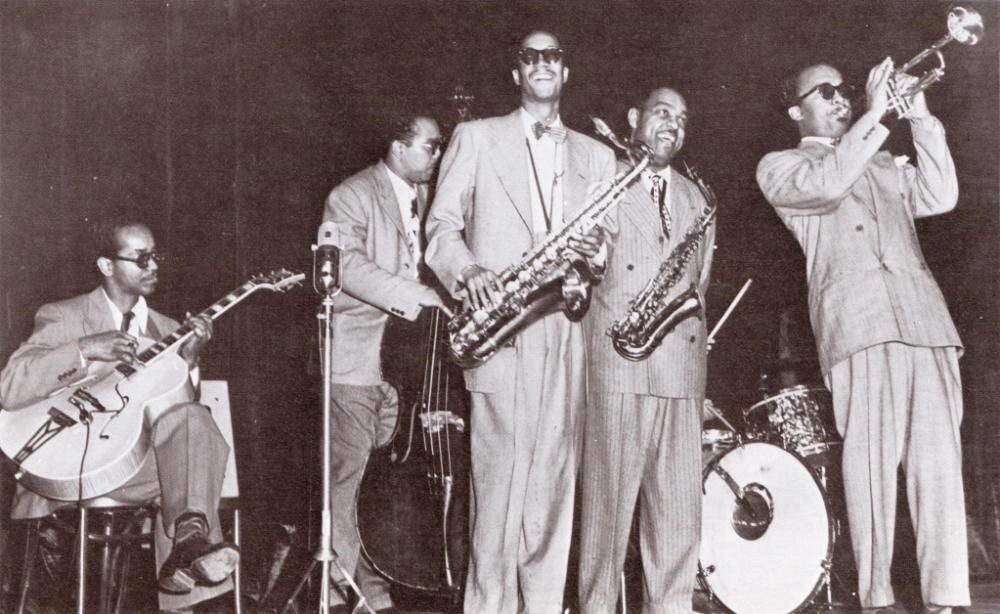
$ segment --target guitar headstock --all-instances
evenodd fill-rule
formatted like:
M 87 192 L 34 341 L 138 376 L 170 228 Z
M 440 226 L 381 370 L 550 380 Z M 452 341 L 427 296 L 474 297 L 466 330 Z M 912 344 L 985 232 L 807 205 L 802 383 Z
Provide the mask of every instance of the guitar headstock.
M 283 268 L 272 272 L 258 274 L 252 277 L 250 281 L 256 286 L 278 292 L 284 292 L 300 284 L 305 277 L 305 273 L 297 273 Z

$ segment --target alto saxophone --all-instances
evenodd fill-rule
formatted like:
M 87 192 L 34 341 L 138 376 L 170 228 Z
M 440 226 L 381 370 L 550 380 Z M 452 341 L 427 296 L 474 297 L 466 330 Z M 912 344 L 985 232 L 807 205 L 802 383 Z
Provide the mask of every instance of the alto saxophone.
M 533 249 L 520 261 L 503 270 L 498 276 L 502 291 L 498 302 L 484 309 L 475 309 L 470 305 L 448 322 L 450 352 L 454 361 L 464 369 L 483 364 L 524 328 L 541 317 L 562 308 L 573 321 L 582 317 L 589 306 L 590 275 L 588 266 L 570 246 L 571 237 L 587 233 L 600 222 L 606 213 L 620 202 L 627 188 L 649 164 L 648 149 L 641 145 L 632 147 L 638 160 L 632 168 L 620 173 L 589 197 L 588 204 L 559 230 Z
M 614 349 L 627 360 L 638 361 L 648 358 L 672 329 L 683 320 L 698 312 L 703 306 L 697 283 L 693 282 L 686 290 L 668 301 L 670 291 L 684 275 L 688 263 L 714 219 L 717 208 L 716 198 L 710 188 L 688 167 L 686 172 L 696 183 L 708 203 L 702 214 L 664 261 L 658 272 L 630 304 L 628 312 L 623 318 L 613 323 L 606 333 L 611 337 Z

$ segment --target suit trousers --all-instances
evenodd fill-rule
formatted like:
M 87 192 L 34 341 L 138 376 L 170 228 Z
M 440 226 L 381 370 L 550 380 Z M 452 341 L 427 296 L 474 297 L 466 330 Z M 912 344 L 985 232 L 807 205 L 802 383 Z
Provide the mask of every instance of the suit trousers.
M 582 329 L 557 312 L 531 325 L 517 337 L 514 349 L 500 351 L 515 353 L 508 389 L 494 393 L 471 392 L 471 553 L 465 591 L 464 610 L 466 614 L 559 614 L 562 610 L 572 528 L 579 434 L 578 417 L 584 402 L 584 351 Z
M 388 582 L 381 577 L 361 554 L 356 512 L 358 492 L 369 456 L 373 449 L 386 445 L 391 441 L 397 424 L 399 400 L 396 390 L 388 383 L 370 386 L 332 384 L 331 395 L 331 467 L 332 541 L 339 565 L 352 575 L 362 594 L 373 609 L 384 609 L 392 606 Z M 330 596 L 332 605 L 342 604 L 350 593 L 346 582 L 336 566 L 331 566 L 331 576 L 338 587 Z
M 888 343 L 870 347 L 835 365 L 828 376 L 838 429 L 844 439 L 843 472 L 850 531 L 859 578 L 859 597 L 862 607 L 877 607 L 892 604 L 895 598 L 890 577 L 897 504 L 897 470 L 902 464 L 912 524 L 914 528 L 923 600 L 928 605 L 961 606 L 970 604 L 965 506 L 960 434 L 963 407 L 957 349 L 953 347 L 931 348 Z
M 701 400 L 664 398 L 624 393 L 591 394 L 586 414 L 581 475 L 580 574 L 580 604 L 582 614 L 615 614 L 633 517 L 638 497 L 641 558 L 644 576 L 642 614 L 687 614 L 691 613 L 701 527 Z

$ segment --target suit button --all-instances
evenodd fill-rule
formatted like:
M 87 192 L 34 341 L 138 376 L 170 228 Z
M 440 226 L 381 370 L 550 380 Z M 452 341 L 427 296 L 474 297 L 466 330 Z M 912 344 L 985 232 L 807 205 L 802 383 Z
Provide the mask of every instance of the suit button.
M 884 262 L 881 262 L 881 269 L 882 267 L 885 271 L 889 271 L 890 270 L 886 262 L 882 261 Z
M 860 232 L 864 229 L 863 225 L 859 224 L 855 227 L 856 231 Z
M 658 237 L 660 245 L 661 244 L 663 244 L 665 240 L 665 237 L 661 235 Z
M 696 341 L 696 336 L 692 335 L 689 339 L 690 342 L 693 343 Z
M 634 270 L 634 265 L 632 264 L 628 264 L 626 267 L 627 270 L 630 271 Z
M 410 265 L 406 263 L 404 263 L 404 268 L 409 269 L 410 267 Z

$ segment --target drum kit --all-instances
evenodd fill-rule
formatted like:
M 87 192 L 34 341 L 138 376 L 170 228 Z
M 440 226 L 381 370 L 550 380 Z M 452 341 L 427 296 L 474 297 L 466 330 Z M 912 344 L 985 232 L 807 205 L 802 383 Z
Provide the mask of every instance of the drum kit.
M 835 554 L 843 551 L 841 521 L 844 517 L 839 473 L 840 441 L 833 420 L 831 395 L 824 387 L 797 385 L 762 400 L 741 413 L 745 428 L 711 429 L 703 429 L 703 508 L 699 579 L 711 599 L 737 614 L 774 614 L 801 612 L 823 596 L 827 608 L 833 605 L 832 583 L 835 577 L 835 559 L 851 558 Z

